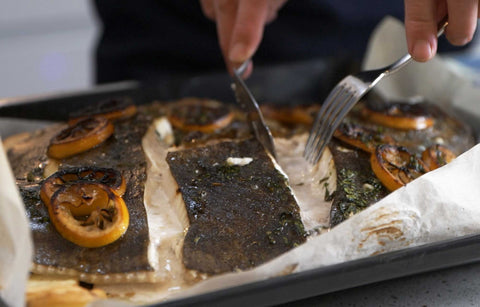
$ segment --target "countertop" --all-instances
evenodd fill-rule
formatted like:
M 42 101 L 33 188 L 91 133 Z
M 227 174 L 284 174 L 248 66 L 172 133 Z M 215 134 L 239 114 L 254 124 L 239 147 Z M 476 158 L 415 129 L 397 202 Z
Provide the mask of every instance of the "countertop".
M 480 262 L 464 265 L 441 270 L 404 277 L 339 291 L 282 305 L 283 307 L 310 306 L 429 306 L 480 306 Z

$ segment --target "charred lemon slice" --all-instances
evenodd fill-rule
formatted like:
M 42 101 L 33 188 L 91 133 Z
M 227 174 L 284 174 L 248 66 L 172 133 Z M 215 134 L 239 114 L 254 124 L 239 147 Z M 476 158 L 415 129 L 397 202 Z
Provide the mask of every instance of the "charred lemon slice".
M 131 117 L 137 113 L 137 107 L 130 98 L 124 97 L 119 97 L 102 101 L 88 108 L 84 109 L 79 112 L 72 114 L 68 124 L 72 125 L 80 121 L 89 117 L 101 116 L 106 118 L 110 120 L 118 120 L 127 118 Z
M 50 200 L 54 193 L 63 186 L 72 184 L 79 181 L 104 184 L 110 188 L 120 197 L 125 193 L 126 188 L 126 184 L 125 180 L 119 171 L 109 168 L 87 167 L 80 167 L 78 168 L 70 168 L 59 171 L 50 176 L 43 181 L 40 192 L 40 196 L 43 202 L 48 205 L 50 204 Z
M 446 164 L 451 162 L 452 160 L 456 158 L 455 154 L 446 147 L 438 144 L 428 147 L 422 154 L 422 159 L 429 169 L 429 170 L 433 170 L 438 168 Z
M 385 144 L 393 144 L 395 139 L 382 133 L 382 129 L 371 129 L 357 124 L 351 123 L 342 123 L 336 130 L 333 135 L 338 139 L 346 143 L 369 153 L 373 153 L 378 145 Z
M 91 148 L 94 147 L 103 142 L 113 134 L 114 128 L 113 124 L 107 119 L 103 117 L 91 117 L 80 121 L 73 125 L 66 128 L 53 138 L 50 143 L 47 150 L 47 155 L 52 158 L 61 159 L 86 151 Z
M 122 198 L 105 185 L 97 183 L 78 182 L 67 186 L 63 186 L 54 193 L 51 199 L 48 208 L 51 221 L 59 233 L 66 239 L 80 246 L 91 248 L 104 246 L 115 241 L 125 233 L 129 224 L 129 214 L 126 206 Z
M 176 103 L 170 110 L 168 116 L 169 121 L 175 128 L 186 131 L 199 131 L 205 133 L 210 133 L 227 126 L 232 122 L 234 115 L 231 109 L 227 106 L 215 100 L 186 98 Z
M 434 119 L 429 113 L 424 104 L 416 104 L 402 103 L 392 103 L 373 108 L 369 107 L 367 103 L 362 110 L 362 116 L 367 119 L 375 123 L 388 127 L 399 129 L 408 130 L 413 129 L 418 130 L 430 127 L 434 124 Z
M 388 190 L 393 191 L 399 188 L 426 173 L 428 170 L 422 161 L 404 147 L 391 145 L 379 145 L 371 156 L 371 166 L 373 171 L 377 177 Z

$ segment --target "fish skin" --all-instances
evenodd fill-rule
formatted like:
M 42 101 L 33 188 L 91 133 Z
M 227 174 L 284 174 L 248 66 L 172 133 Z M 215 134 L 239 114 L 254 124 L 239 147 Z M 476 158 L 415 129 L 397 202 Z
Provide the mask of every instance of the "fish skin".
M 330 215 L 330 226 L 333 227 L 388 195 L 389 191 L 382 185 L 373 172 L 370 165 L 370 155 L 349 145 L 343 143 L 333 138 L 328 147 L 332 153 L 333 158 L 337 172 L 337 189 L 333 194 L 333 200 Z M 369 191 L 370 186 L 375 188 Z
M 46 149 L 50 140 L 65 125 L 57 125 L 32 133 L 29 138 L 23 140 L 22 146 L 13 146 L 7 152 L 22 196 L 30 219 L 34 245 L 34 252 L 33 263 L 39 267 L 46 267 L 59 272 L 65 269 L 72 269 L 79 275 L 86 272 L 85 282 L 96 276 L 106 276 L 110 274 L 122 273 L 149 272 L 154 271 L 148 260 L 149 232 L 146 213 L 143 201 L 144 184 L 146 179 L 146 162 L 141 143 L 143 136 L 153 118 L 147 108 L 141 108 L 135 117 L 115 122 L 115 133 L 105 142 L 90 150 L 62 160 L 60 168 L 92 166 L 113 168 L 119 170 L 126 180 L 127 188 L 123 198 L 128 208 L 130 217 L 130 224 L 125 234 L 118 240 L 108 245 L 97 248 L 85 248 L 77 245 L 63 238 L 56 230 L 50 221 L 47 208 L 40 199 L 39 190 L 43 179 L 42 175 L 43 169 L 37 167 L 47 160 Z
M 370 154 L 347 144 L 338 139 L 333 138 L 329 145 L 337 171 L 337 189 L 332 196 L 333 201 L 330 216 L 330 226 L 334 227 L 354 214 L 377 202 L 390 193 L 383 185 L 378 186 L 379 182 L 372 170 L 370 164 Z M 407 148 L 416 155 L 420 155 L 425 148 L 434 145 L 440 140 L 457 155 L 461 154 L 475 145 L 475 140 L 472 128 L 465 123 L 459 120 L 452 114 L 446 112 L 436 105 L 426 102 L 416 103 L 416 110 L 421 109 L 422 113 L 433 117 L 434 121 L 433 126 L 426 129 L 414 130 L 404 130 L 385 127 L 371 122 L 366 118 L 362 118 L 361 111 L 365 106 L 364 102 L 358 104 L 345 118 L 344 122 L 351 123 L 378 131 L 378 130 L 394 139 L 396 144 Z M 372 192 L 366 191 L 366 184 L 375 188 Z
M 210 274 L 214 274 L 251 268 L 267 261 L 283 253 L 304 242 L 306 238 L 297 203 L 283 174 L 276 169 L 272 161 L 258 141 L 251 139 L 246 141 L 236 142 L 222 142 L 209 146 L 171 152 L 166 156 L 172 173 L 177 182 L 186 207 L 190 224 L 184 241 L 183 252 L 183 261 L 187 268 Z M 226 160 L 230 157 L 253 157 L 252 161 L 246 165 L 227 165 Z

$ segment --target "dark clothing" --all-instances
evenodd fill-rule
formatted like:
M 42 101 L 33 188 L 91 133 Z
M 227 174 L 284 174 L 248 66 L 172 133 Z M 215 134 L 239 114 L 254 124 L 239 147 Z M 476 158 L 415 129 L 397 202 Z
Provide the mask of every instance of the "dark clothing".
M 205 17 L 197 0 L 143 0 L 139 1 L 123 0 L 96 0 L 95 4 L 103 24 L 103 30 L 96 53 L 97 81 L 101 83 L 123 80 L 144 80 L 153 79 L 160 75 L 179 73 L 193 73 L 225 70 L 225 67 L 218 43 L 215 23 Z M 320 58 L 340 57 L 360 60 L 366 48 L 369 36 L 380 20 L 388 14 L 403 20 L 403 0 L 290 0 L 279 12 L 277 19 L 266 27 L 261 45 L 253 58 L 256 66 L 261 65 Z

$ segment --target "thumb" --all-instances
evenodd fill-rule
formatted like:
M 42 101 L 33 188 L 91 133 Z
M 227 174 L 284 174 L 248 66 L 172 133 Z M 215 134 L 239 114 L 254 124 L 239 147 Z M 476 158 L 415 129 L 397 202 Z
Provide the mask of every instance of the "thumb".
M 430 60 L 435 54 L 437 50 L 437 38 L 436 34 L 437 30 L 437 4 L 435 0 L 425 0 L 421 1 L 415 0 L 405 0 L 405 25 L 408 49 L 409 52 L 416 61 L 424 62 Z

